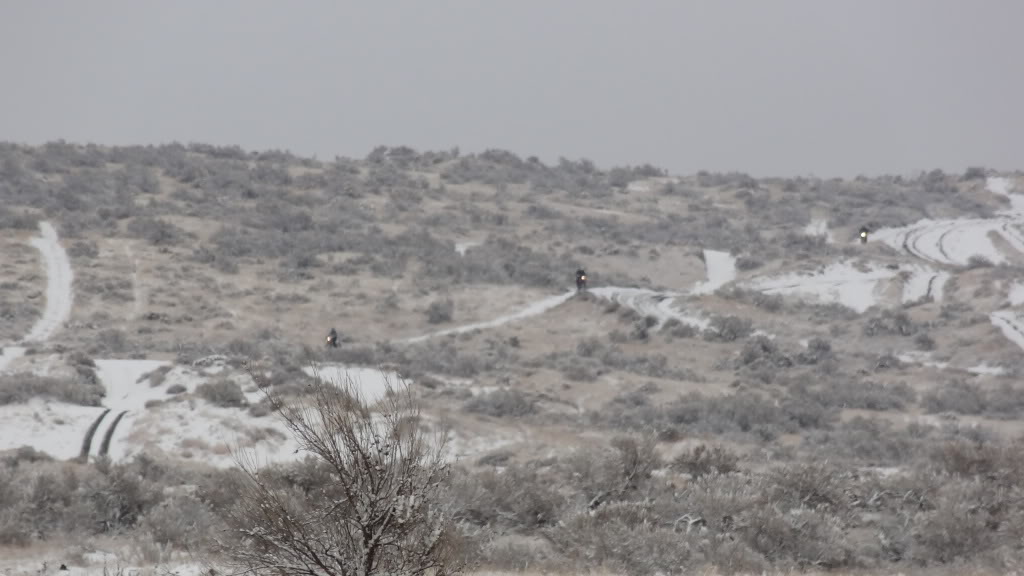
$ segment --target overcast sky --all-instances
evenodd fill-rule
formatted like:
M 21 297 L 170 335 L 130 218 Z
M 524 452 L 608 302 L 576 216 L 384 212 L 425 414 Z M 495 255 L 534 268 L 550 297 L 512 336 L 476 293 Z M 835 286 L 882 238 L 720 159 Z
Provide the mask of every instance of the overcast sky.
M 406 0 L 346 1 L 185 0 L 142 2 L 135 0 L 6 0 L 0 3 L 0 140 L 37 143 L 58 139 L 106 144 L 152 144 L 174 141 L 240 145 L 248 149 L 280 148 L 304 155 L 363 157 L 376 145 L 473 151 L 499 147 L 546 160 L 588 158 L 605 167 L 650 162 L 676 173 L 737 170 L 759 176 L 812 174 L 823 176 L 912 172 L 933 167 L 957 172 L 972 164 L 1005 169 L 1024 168 L 1024 0 L 664 0 Z

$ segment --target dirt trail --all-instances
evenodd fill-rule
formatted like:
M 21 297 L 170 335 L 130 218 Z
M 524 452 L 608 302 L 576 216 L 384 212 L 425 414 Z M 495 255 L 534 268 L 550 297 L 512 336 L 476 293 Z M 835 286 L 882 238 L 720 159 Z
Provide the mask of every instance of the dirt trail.
M 40 236 L 31 240 L 31 245 L 41 252 L 47 279 L 44 313 L 25 337 L 21 340 L 20 344 L 44 342 L 63 327 L 71 312 L 73 275 L 68 255 L 60 243 L 56 230 L 47 222 L 40 222 Z M 24 355 L 26 349 L 22 346 L 12 346 L 0 350 L 0 372 L 2 372 L 17 359 Z

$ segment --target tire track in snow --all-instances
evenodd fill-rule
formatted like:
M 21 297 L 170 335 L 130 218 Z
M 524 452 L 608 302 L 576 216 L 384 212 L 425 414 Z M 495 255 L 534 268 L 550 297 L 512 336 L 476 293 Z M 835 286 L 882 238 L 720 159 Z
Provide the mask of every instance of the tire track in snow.
M 91 450 L 92 440 L 97 430 L 104 419 L 111 409 L 107 407 L 93 422 L 88 429 L 84 437 L 80 453 L 78 458 L 79 462 L 84 463 L 88 462 L 88 457 Z
M 933 263 L 960 266 L 965 266 L 973 255 L 982 256 L 997 264 L 1007 261 L 1004 255 L 993 243 L 989 235 L 994 233 L 1005 239 L 1014 249 L 1024 253 L 1024 236 L 1012 227 L 1024 223 L 1024 195 L 1011 193 L 1012 182 L 1005 178 L 991 177 L 986 181 L 986 188 L 990 193 L 1009 197 L 1012 207 L 1000 211 L 992 218 L 964 218 L 948 220 L 937 220 L 924 219 L 904 227 L 877 230 L 872 241 L 880 241 L 920 259 Z
M 100 457 L 107 456 L 113 435 L 118 425 L 127 412 L 127 410 L 122 410 L 117 416 L 111 424 L 105 434 L 98 453 Z

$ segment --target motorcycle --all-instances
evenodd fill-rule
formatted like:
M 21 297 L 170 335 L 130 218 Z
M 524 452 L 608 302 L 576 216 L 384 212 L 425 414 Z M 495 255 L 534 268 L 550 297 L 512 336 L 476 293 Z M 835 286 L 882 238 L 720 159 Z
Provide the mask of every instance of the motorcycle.
M 860 241 L 863 245 L 864 244 L 868 241 L 868 231 L 867 227 L 862 227 L 859 233 Z
M 329 347 L 338 348 L 338 336 L 336 332 L 331 332 L 326 338 L 326 345 Z
M 577 291 L 581 291 L 586 290 L 586 286 L 587 278 L 585 274 L 578 274 L 576 279 L 576 283 Z

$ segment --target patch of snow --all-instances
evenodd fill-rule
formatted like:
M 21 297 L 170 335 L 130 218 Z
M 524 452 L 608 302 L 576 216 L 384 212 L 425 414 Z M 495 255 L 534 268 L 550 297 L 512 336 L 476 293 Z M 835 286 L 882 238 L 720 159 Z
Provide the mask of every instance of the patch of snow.
M 967 368 L 967 371 L 973 374 L 982 375 L 1001 375 L 1005 373 L 1005 369 L 998 366 L 990 366 L 986 363 L 980 363 L 982 364 Z
M 450 328 L 403 340 L 403 342 L 412 343 L 423 341 L 429 338 L 451 334 L 457 334 L 482 329 L 498 327 L 516 321 L 541 314 L 564 303 L 575 295 L 577 291 L 573 290 L 560 294 L 542 299 L 517 312 L 491 320 Z
M 25 354 L 25 348 L 21 347 L 8 347 L 0 349 L 0 374 L 4 373 L 9 365 Z
M 1024 349 L 1024 323 L 1016 312 L 1009 310 L 1000 310 L 990 313 L 990 319 L 993 324 L 1000 329 L 1006 338 L 1013 342 L 1019 347 Z
M 1008 297 L 1009 303 L 1013 306 L 1018 306 L 1024 303 L 1024 283 L 1016 282 L 1010 286 Z
M 736 276 L 736 258 L 727 252 L 711 250 L 703 250 L 704 259 L 708 280 L 697 285 L 691 292 L 694 294 L 709 294 L 728 283 L 734 280 Z
M 918 364 L 929 367 L 935 368 L 940 370 L 944 370 L 949 367 L 949 362 L 939 362 L 931 360 L 931 355 L 929 352 L 909 351 L 897 355 L 897 357 L 901 362 L 909 364 Z
M 4 431 L 0 436 L 0 451 L 27 446 L 45 452 L 58 459 L 70 459 L 79 455 L 85 433 L 98 416 L 103 413 L 104 408 L 73 405 L 36 398 L 25 404 L 13 404 L 0 406 L 0 419 L 2 419 Z M 109 413 L 105 421 L 111 417 Z M 98 429 L 97 435 L 102 437 Z
M 325 364 L 315 367 L 304 367 L 303 371 L 309 376 L 313 376 L 318 372 L 321 379 L 326 382 L 337 384 L 344 382 L 346 378 L 350 378 L 363 395 L 363 399 L 369 404 L 373 404 L 383 398 L 389 386 L 395 390 L 400 390 L 404 381 L 396 372 L 382 371 L 378 369 L 348 366 L 337 364 Z
M 459 255 L 464 256 L 467 249 L 476 246 L 478 246 L 482 243 L 479 241 L 465 241 L 461 242 L 455 242 L 455 250 Z
M 831 264 L 820 273 L 794 273 L 772 278 L 757 278 L 750 282 L 750 287 L 768 294 L 805 294 L 827 302 L 836 302 L 862 313 L 875 304 L 879 281 L 889 279 L 895 276 L 895 272 L 887 269 L 873 269 L 867 272 L 863 272 L 847 262 Z
M 651 182 L 644 180 L 636 180 L 628 183 L 626 189 L 629 192 L 638 193 L 642 193 L 649 192 L 652 188 Z
M 811 221 L 804 229 L 804 234 L 810 236 L 824 236 L 827 243 L 834 243 L 834 238 L 833 234 L 828 227 L 828 221 L 824 219 L 817 219 Z
M 157 387 L 150 386 L 148 379 L 141 382 L 138 381 L 141 376 L 171 363 L 165 361 L 145 360 L 95 360 L 97 376 L 106 389 L 106 396 L 103 404 L 116 412 L 127 410 L 143 410 L 147 401 L 167 399 L 167 394 L 163 386 Z
M 232 451 L 240 448 L 248 455 L 252 455 L 261 463 L 286 461 L 299 459 L 304 455 L 297 452 L 298 444 L 282 420 L 273 414 L 258 418 L 251 416 L 244 409 L 220 407 L 193 399 L 184 399 L 163 404 L 157 408 L 140 412 L 129 413 L 118 428 L 119 442 L 111 442 L 110 455 L 114 461 L 129 459 L 142 452 L 162 454 L 178 459 L 192 460 L 218 467 L 231 467 L 236 464 Z
M 1009 197 L 1011 201 L 1015 200 L 1014 195 L 1010 191 L 1013 186 L 1012 182 L 1008 178 L 1002 177 L 988 177 L 986 180 L 986 188 L 990 193 Z
M 60 243 L 55 229 L 47 222 L 40 222 L 40 237 L 32 238 L 31 243 L 42 255 L 47 276 L 46 300 L 43 315 L 23 340 L 25 342 L 38 342 L 45 341 L 62 326 L 71 313 L 73 275 L 69 258 Z

